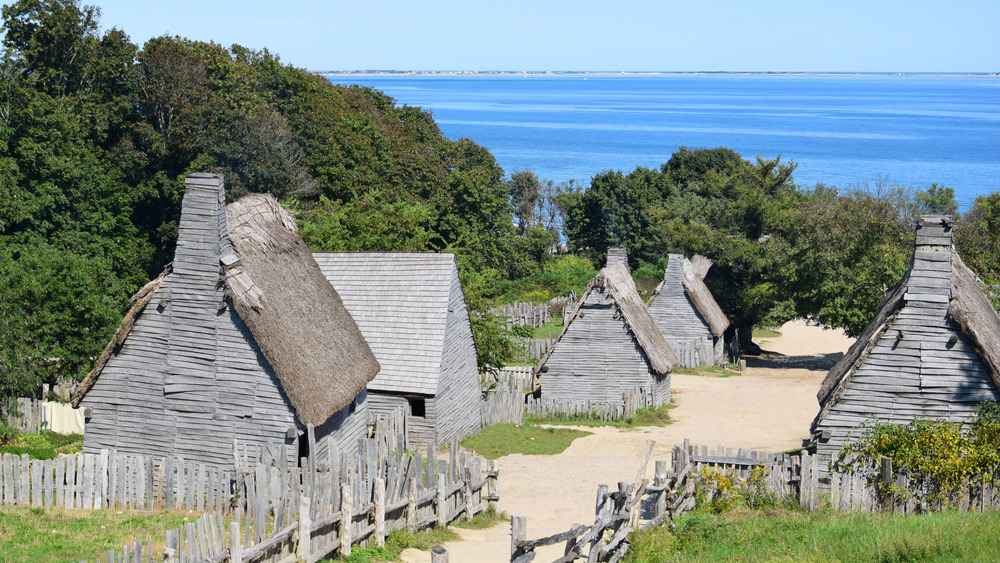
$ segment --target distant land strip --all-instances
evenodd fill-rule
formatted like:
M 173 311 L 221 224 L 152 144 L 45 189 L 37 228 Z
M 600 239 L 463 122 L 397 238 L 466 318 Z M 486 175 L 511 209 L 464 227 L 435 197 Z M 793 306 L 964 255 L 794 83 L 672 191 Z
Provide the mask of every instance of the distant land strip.
M 1000 72 L 813 72 L 741 71 L 541 71 L 461 71 L 447 70 L 443 71 L 427 70 L 318 70 L 313 73 L 323 76 L 361 76 L 406 75 L 479 76 L 508 75 L 543 76 L 659 76 L 708 75 L 754 75 L 767 76 L 771 75 L 788 76 L 922 76 L 943 77 L 998 76 Z

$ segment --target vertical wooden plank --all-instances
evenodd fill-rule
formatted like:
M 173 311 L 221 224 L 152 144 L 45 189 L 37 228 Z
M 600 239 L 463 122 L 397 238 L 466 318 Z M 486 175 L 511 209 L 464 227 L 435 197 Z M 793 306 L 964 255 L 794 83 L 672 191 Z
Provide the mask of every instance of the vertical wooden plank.
M 243 558 L 242 549 L 242 545 L 240 535 L 240 525 L 239 521 L 235 520 L 230 523 L 230 542 L 229 546 L 230 552 L 230 561 L 234 563 L 242 563 Z
M 342 485 L 341 498 L 341 511 L 342 517 L 340 525 L 340 555 L 345 558 L 350 556 L 352 543 L 352 527 L 353 519 L 352 492 L 350 483 L 346 483 Z
M 512 561 L 524 554 L 523 550 L 518 548 L 518 544 L 527 539 L 526 519 L 526 515 L 513 515 L 511 518 L 511 544 L 510 549 Z
M 296 554 L 301 561 L 309 561 L 312 555 L 311 542 L 311 529 L 312 525 L 311 516 L 310 499 L 306 494 L 299 497 L 299 513 L 298 530 L 299 534 L 297 550 Z
M 438 527 L 444 528 L 448 524 L 447 517 L 446 495 L 447 483 L 447 473 L 438 473 L 436 477 L 436 498 L 435 507 Z
M 42 506 L 43 502 L 42 473 L 42 464 L 37 460 L 32 460 L 30 467 L 30 482 L 31 506 Z

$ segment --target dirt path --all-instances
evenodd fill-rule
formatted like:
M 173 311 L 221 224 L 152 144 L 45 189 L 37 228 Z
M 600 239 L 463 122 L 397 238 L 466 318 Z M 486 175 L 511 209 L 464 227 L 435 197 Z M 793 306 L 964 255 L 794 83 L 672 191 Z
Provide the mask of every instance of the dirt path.
M 818 409 L 815 394 L 827 370 L 853 342 L 840 331 L 829 330 L 796 321 L 781 327 L 782 336 L 760 342 L 764 349 L 784 356 L 750 360 L 746 374 L 725 378 L 674 374 L 672 381 L 677 408 L 670 412 L 676 422 L 666 427 L 623 430 L 608 428 L 584 428 L 594 434 L 578 439 L 562 454 L 555 456 L 528 456 L 517 454 L 500 458 L 500 508 L 509 514 L 527 514 L 528 538 L 536 538 L 564 531 L 574 523 L 588 524 L 593 521 L 596 486 L 634 479 L 646 440 L 656 440 L 652 459 L 668 459 L 671 447 L 688 437 L 693 443 L 780 451 L 800 446 Z M 509 524 L 503 524 L 481 531 L 458 530 L 463 539 L 446 545 L 450 561 L 457 563 L 503 563 L 509 561 Z M 407 549 L 402 560 L 411 563 L 430 562 L 430 553 Z M 552 546 L 548 551 L 538 550 L 537 561 L 550 561 L 562 556 L 562 546 Z

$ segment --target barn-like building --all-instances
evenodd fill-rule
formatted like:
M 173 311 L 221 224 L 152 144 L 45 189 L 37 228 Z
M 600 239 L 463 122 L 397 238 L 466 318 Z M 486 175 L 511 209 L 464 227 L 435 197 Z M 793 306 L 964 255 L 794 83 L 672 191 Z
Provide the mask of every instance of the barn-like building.
M 703 280 L 712 264 L 706 257 L 696 255 L 692 261 L 679 254 L 670 254 L 663 281 L 648 304 L 648 310 L 678 358 L 678 365 L 687 368 L 696 368 L 701 365 L 722 365 L 727 361 L 724 334 L 730 323 Z
M 368 385 L 369 408 L 372 415 L 390 415 L 399 408 L 405 414 L 407 439 L 412 447 L 422 447 L 429 443 L 439 445 L 477 433 L 481 428 L 479 409 L 480 384 L 476 349 L 469 315 L 454 253 L 349 253 L 315 253 L 314 257 L 326 277 L 339 294 L 381 365 L 381 372 Z
M 835 457 L 863 422 L 872 419 L 902 425 L 918 418 L 937 419 L 959 422 L 969 421 L 980 402 L 1000 400 L 1000 320 L 973 274 L 953 249 L 951 218 L 930 214 L 917 221 L 915 248 L 909 272 L 886 296 L 873 319 L 847 353 L 829 372 L 818 393 L 820 410 L 812 424 L 811 432 L 819 453 Z
M 234 439 L 254 454 L 266 445 L 289 444 L 289 461 L 304 453 L 306 441 L 299 438 L 313 425 L 320 455 L 329 444 L 348 453 L 367 432 L 366 384 L 378 373 L 378 363 L 333 287 L 326 280 L 296 230 L 294 220 L 270 195 L 250 194 L 227 207 L 222 176 L 196 173 L 187 177 L 174 261 L 163 274 L 140 290 L 117 332 L 71 399 L 88 414 L 83 449 L 92 453 L 108 447 L 129 454 L 171 456 L 218 465 L 232 465 Z
M 603 268 L 589 284 L 578 306 L 550 351 L 535 369 L 540 376 L 542 398 L 558 400 L 586 400 L 608 402 L 620 401 L 624 394 L 640 389 L 651 396 L 656 407 L 670 402 L 670 373 L 677 361 L 676 357 L 643 303 L 625 264 L 619 262 Z

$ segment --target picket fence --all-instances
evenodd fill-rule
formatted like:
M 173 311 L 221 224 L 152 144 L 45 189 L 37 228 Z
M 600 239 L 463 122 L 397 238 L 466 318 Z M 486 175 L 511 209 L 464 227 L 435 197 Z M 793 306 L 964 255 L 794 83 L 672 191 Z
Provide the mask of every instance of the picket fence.
M 639 409 L 653 407 L 653 396 L 641 388 L 624 393 L 620 401 L 599 401 L 537 398 L 533 396 L 527 396 L 525 404 L 525 415 L 541 418 L 581 418 L 608 421 L 616 420 L 635 415 Z
M 525 409 L 525 398 L 526 380 L 518 375 L 501 372 L 498 376 L 495 386 L 487 391 L 487 396 L 480 401 L 480 411 L 482 424 L 484 428 L 498 424 L 514 424 L 519 426 L 523 424 Z
M 527 363 L 535 363 L 546 355 L 554 347 L 556 340 L 549 338 L 544 338 L 538 339 L 533 338 L 529 339 L 520 339 L 520 345 L 524 347 L 524 351 L 519 359 Z
M 16 407 L 17 413 L 12 412 L 7 415 L 5 419 L 6 425 L 16 428 L 21 432 L 26 433 L 36 433 L 47 427 L 44 417 L 43 401 L 39 399 L 18 397 L 16 400 Z
M 275 483 L 253 478 L 245 484 L 248 512 L 237 511 L 227 527 L 221 511 L 206 514 L 178 529 L 168 531 L 165 538 L 164 561 L 182 563 L 204 562 L 221 563 L 272 563 L 313 562 L 337 555 L 350 556 L 354 544 L 384 545 L 388 533 L 403 529 L 413 532 L 430 527 L 445 526 L 461 517 L 468 520 L 491 505 L 495 509 L 499 498 L 497 461 L 488 461 L 485 473 L 480 472 L 482 458 L 460 454 L 456 465 L 451 466 L 442 460 L 434 464 L 433 450 L 429 450 L 427 470 L 411 455 L 405 466 L 392 464 L 390 456 L 375 477 L 349 473 L 348 481 L 337 483 L 332 472 L 321 471 L 322 465 L 305 464 L 302 481 L 297 485 L 300 494 L 285 498 L 273 507 L 267 489 Z M 136 561 L 152 560 L 152 542 L 127 544 L 121 551 L 108 550 L 108 563 Z M 425 484 L 424 475 L 433 476 L 432 480 Z M 405 458 L 397 455 L 397 464 Z M 370 484 L 372 497 L 366 488 Z
M 564 320 L 568 319 L 578 299 L 575 292 L 571 292 L 569 296 L 553 298 L 547 303 L 538 305 L 527 302 L 517 302 L 504 305 L 494 309 L 495 313 L 508 318 L 507 322 L 508 328 L 521 325 L 527 325 L 539 327 L 550 322 L 553 314 L 561 314 Z

